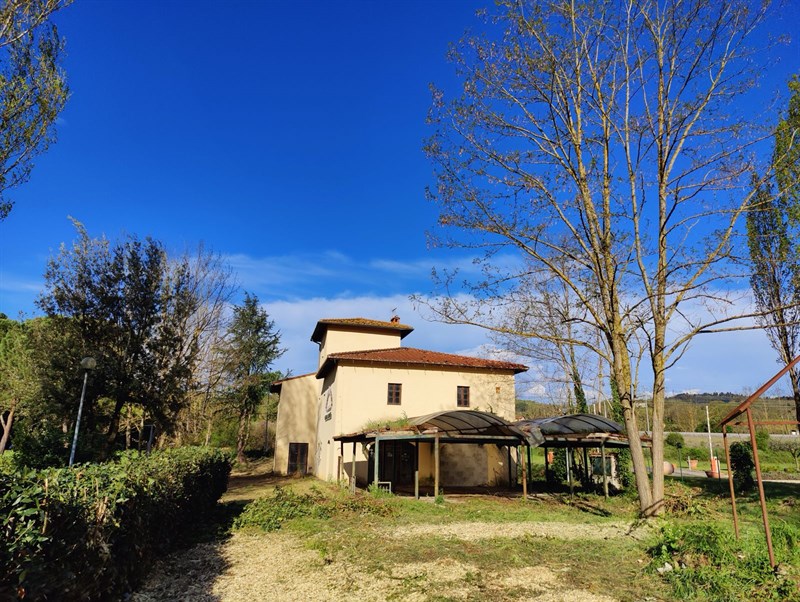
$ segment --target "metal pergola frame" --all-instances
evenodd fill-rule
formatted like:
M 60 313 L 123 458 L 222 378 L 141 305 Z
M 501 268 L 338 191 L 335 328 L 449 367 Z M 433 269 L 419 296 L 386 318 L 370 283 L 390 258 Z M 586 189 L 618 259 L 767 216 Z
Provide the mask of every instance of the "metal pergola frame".
M 735 535 L 739 539 L 739 530 L 732 471 L 730 461 L 730 454 L 727 433 L 727 426 L 747 426 L 748 428 L 759 493 L 762 516 L 770 564 L 773 570 L 776 566 L 766 505 L 766 501 L 756 439 L 755 425 L 769 425 L 784 424 L 799 425 L 799 421 L 760 421 L 754 420 L 751 407 L 761 396 L 796 365 L 800 362 L 800 356 L 797 356 L 756 391 L 721 420 L 719 424 L 722 428 L 723 441 L 726 459 Z M 733 421 L 742 415 L 746 414 L 746 422 L 738 421 Z
M 511 461 L 511 447 L 536 446 L 543 440 L 538 430 L 523 430 L 499 417 L 483 412 L 472 410 L 453 410 L 439 412 L 410 419 L 408 427 L 377 429 L 333 437 L 334 441 L 340 441 L 340 457 L 344 457 L 344 443 L 353 443 L 350 490 L 355 491 L 356 443 L 373 443 L 374 485 L 378 487 L 380 471 L 380 441 L 403 441 L 419 443 L 423 442 L 434 443 L 434 491 L 437 496 L 440 490 L 440 445 L 445 444 L 491 444 L 507 448 L 508 460 L 509 486 L 512 482 Z M 419 499 L 419 459 L 418 446 L 415 446 L 415 498 Z M 519 454 L 523 467 L 523 494 L 527 499 L 527 484 L 524 454 Z M 340 461 L 338 478 L 342 479 L 343 463 Z
M 545 448 L 545 472 L 549 470 L 548 450 L 552 448 L 559 449 L 584 449 L 584 464 L 588 466 L 588 448 L 600 449 L 603 469 L 603 490 L 605 498 L 609 496 L 608 479 L 606 468 L 606 448 L 629 448 L 628 438 L 623 433 L 623 426 L 600 415 L 580 413 L 543 419 L 523 420 L 514 423 L 522 430 L 539 429 L 544 440 L 540 447 Z M 573 487 L 569 460 L 567 455 L 567 477 L 571 492 Z M 528 449 L 528 469 L 530 472 L 530 449 Z

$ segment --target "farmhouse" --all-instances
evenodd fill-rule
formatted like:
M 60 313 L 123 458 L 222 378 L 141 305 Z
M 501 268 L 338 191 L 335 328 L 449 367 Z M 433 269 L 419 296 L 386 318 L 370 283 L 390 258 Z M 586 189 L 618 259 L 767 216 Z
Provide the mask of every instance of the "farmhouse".
M 515 417 L 515 375 L 528 369 L 524 364 L 477 358 L 401 346 L 403 339 L 414 330 L 394 316 L 390 322 L 358 318 L 319 320 L 310 339 L 319 346 L 318 371 L 276 382 L 270 389 L 280 395 L 276 431 L 275 470 L 279 474 L 311 473 L 324 480 L 345 479 L 363 484 L 374 480 L 390 483 L 394 488 L 420 483 L 463 486 L 504 485 L 513 481 L 516 470 L 511 450 L 526 440 L 526 435 L 511 424 Z

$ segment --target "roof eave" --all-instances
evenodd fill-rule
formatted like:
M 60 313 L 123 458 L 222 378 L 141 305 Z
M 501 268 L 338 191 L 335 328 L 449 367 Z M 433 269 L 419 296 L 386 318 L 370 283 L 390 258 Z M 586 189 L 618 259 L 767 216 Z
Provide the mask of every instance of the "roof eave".
M 323 320 L 317 322 L 311 337 L 311 341 L 315 343 L 321 343 L 325 332 L 330 329 L 347 330 L 354 329 L 358 329 L 376 332 L 395 333 L 400 335 L 401 340 L 413 331 L 413 327 L 408 326 L 404 327 L 371 325 L 372 324 L 349 324 L 330 322 Z
M 345 358 L 336 358 L 328 356 L 325 361 L 316 374 L 317 379 L 324 378 L 338 363 L 343 362 L 349 365 L 367 365 L 391 367 L 401 366 L 406 367 L 415 367 L 423 369 L 432 368 L 447 368 L 457 370 L 463 370 L 485 372 L 510 372 L 517 374 L 528 371 L 529 367 L 522 365 L 516 365 L 505 367 L 477 366 L 464 365 L 441 363 L 427 363 L 397 360 L 375 359 L 361 358 L 357 359 Z

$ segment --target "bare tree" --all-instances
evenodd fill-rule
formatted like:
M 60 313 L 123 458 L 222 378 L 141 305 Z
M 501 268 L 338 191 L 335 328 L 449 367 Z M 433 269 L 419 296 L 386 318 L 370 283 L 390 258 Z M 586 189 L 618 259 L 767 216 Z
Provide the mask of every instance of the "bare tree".
M 442 243 L 482 250 L 486 276 L 469 289 L 470 297 L 458 296 L 452 274 L 439 279 L 447 294 L 432 306 L 441 320 L 476 324 L 503 332 L 548 340 L 552 334 L 538 330 L 516 332 L 497 318 L 496 306 L 521 289 L 532 264 L 544 278 L 560 281 L 575 299 L 579 323 L 599 333 L 603 344 L 591 350 L 607 360 L 619 395 L 629 439 L 641 512 L 647 516 L 661 511 L 663 498 L 663 434 L 665 373 L 696 334 L 728 328 L 737 315 L 724 313 L 729 299 L 721 282 L 734 275 L 731 261 L 737 221 L 749 202 L 745 179 L 751 164 L 747 147 L 760 137 L 735 113 L 734 99 L 753 83 L 746 39 L 765 15 L 745 0 L 628 1 L 506 0 L 490 17 L 487 35 L 466 37 L 450 54 L 464 83 L 461 96 L 449 101 L 436 89 L 430 119 L 436 130 L 425 149 L 436 165 L 437 186 L 429 194 L 441 209 Z M 638 334 L 645 334 L 653 373 L 653 481 L 648 479 L 633 401 L 633 371 L 629 347 Z M 502 253 L 509 249 L 526 259 L 515 263 Z M 591 338 L 574 341 L 591 347 Z M 702 304 L 703 312 L 684 311 Z
M 495 334 L 494 340 L 516 355 L 529 358 L 540 365 L 539 376 L 544 374 L 541 364 L 553 367 L 549 380 L 556 393 L 554 397 L 565 399 L 565 410 L 587 412 L 586 382 L 588 374 L 597 354 L 604 353 L 594 328 L 588 328 L 585 323 L 586 313 L 563 280 L 553 279 L 531 267 L 530 271 L 521 277 L 518 287 L 506 296 L 499 323 L 503 323 L 503 329 Z M 566 273 L 571 267 L 564 262 L 562 268 Z M 527 336 L 523 333 L 537 332 L 537 336 Z

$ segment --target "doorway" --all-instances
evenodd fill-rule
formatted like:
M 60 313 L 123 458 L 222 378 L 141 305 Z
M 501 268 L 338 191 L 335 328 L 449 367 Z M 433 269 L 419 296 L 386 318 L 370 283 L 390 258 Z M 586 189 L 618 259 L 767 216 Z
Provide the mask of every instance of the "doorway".
M 393 489 L 399 486 L 406 486 L 413 485 L 416 460 L 416 448 L 412 443 L 405 441 L 391 441 L 381 440 L 379 444 L 379 481 L 391 481 Z M 369 457 L 369 471 L 368 482 L 374 482 L 374 445 L 370 448 Z
M 307 475 L 308 443 L 289 443 L 289 450 L 287 475 L 298 473 L 302 475 Z

